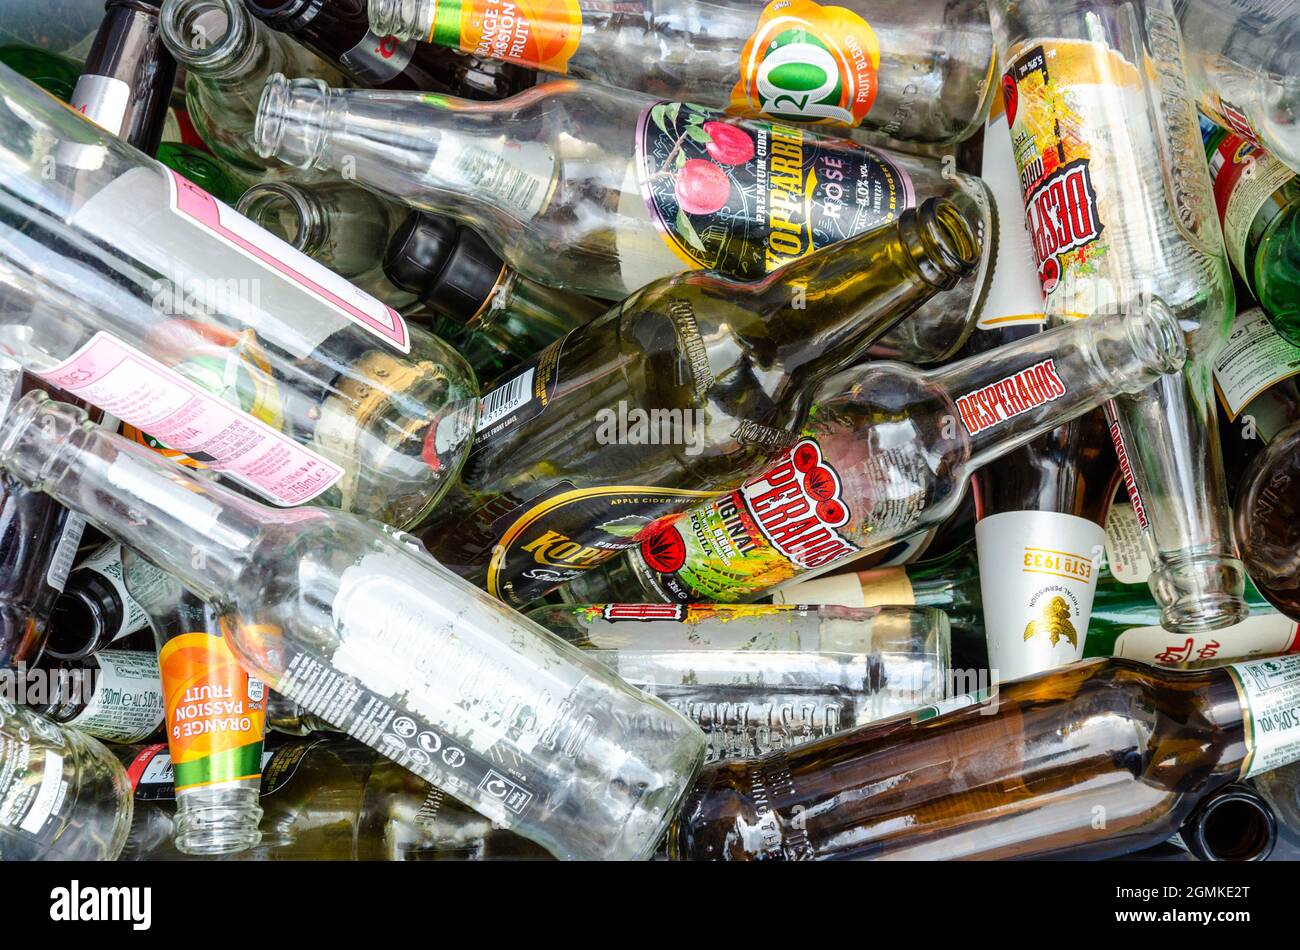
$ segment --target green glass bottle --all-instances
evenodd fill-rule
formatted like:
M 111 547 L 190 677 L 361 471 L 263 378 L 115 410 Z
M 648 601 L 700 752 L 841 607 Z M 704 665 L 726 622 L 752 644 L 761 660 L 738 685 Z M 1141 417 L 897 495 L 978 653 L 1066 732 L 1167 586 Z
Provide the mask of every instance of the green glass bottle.
M 234 172 L 210 154 L 196 147 L 178 142 L 161 142 L 155 156 L 158 160 L 224 203 L 231 205 L 238 201 L 247 186 Z
M 1224 129 L 1202 118 L 1202 131 L 1228 256 L 1279 334 L 1292 344 L 1300 345 L 1300 175 L 1239 134 Z
M 0 61 L 62 101 L 66 102 L 70 100 L 82 68 L 81 64 L 72 58 L 53 53 L 41 48 L 19 44 L 0 45 Z

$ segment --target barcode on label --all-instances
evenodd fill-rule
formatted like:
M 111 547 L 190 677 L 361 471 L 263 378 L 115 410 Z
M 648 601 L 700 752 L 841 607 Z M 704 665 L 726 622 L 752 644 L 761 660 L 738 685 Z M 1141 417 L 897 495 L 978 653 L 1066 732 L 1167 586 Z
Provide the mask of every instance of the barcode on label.
M 471 184 L 497 197 L 504 203 L 530 216 L 537 212 L 539 202 L 539 191 L 544 183 L 523 169 L 509 162 L 494 152 L 470 145 L 457 155 L 455 166 L 457 171 Z
M 523 374 L 511 380 L 484 396 L 481 401 L 477 431 L 482 431 L 493 424 L 526 404 L 530 401 L 535 370 L 531 367 Z

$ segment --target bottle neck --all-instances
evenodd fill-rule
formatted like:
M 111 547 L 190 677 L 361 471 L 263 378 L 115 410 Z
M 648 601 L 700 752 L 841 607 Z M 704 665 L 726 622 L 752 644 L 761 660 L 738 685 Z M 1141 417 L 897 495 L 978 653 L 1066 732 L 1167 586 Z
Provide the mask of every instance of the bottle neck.
M 187 476 L 156 454 L 88 422 L 85 411 L 52 400 L 42 392 L 33 392 L 23 399 L 0 427 L 0 463 L 23 483 L 50 496 L 74 511 L 81 512 L 107 536 L 147 553 L 152 560 L 206 600 L 225 601 L 236 588 L 260 533 L 262 507 L 208 480 Z
M 400 40 L 416 39 L 458 48 L 458 36 L 453 37 L 450 31 L 435 30 L 437 6 L 437 0 L 369 0 L 369 14 L 371 29 L 380 36 L 391 35 Z
M 963 361 L 929 375 L 951 402 L 955 413 L 948 424 L 954 435 L 963 436 L 968 446 L 968 470 L 974 470 L 1120 394 L 1138 392 L 1160 376 L 1180 369 L 1186 352 L 1181 329 L 1170 311 L 1156 300 L 1134 313 L 1093 317 L 1049 330 Z
M 511 137 L 521 119 L 520 105 L 474 103 L 451 97 L 354 89 L 330 89 L 322 80 L 290 79 L 277 75 L 268 80 L 258 107 L 254 141 L 259 154 L 298 167 L 332 171 L 425 209 L 455 212 L 457 217 L 482 229 L 487 221 L 504 215 L 516 222 L 526 222 L 540 212 L 553 191 L 559 166 L 546 142 L 512 142 Z
M 276 35 L 249 14 L 237 0 L 167 0 L 159 24 L 163 41 L 179 64 L 191 75 L 208 81 L 208 85 L 225 97 L 242 92 L 256 91 L 269 73 L 286 68 L 289 62 Z
M 766 341 L 788 351 L 781 360 L 791 376 L 821 375 L 848 364 L 876 339 L 934 295 L 953 287 L 978 261 L 979 249 L 968 223 L 950 201 L 930 199 L 917 209 L 905 209 L 895 224 L 882 226 L 787 264 L 765 278 L 760 289 Z

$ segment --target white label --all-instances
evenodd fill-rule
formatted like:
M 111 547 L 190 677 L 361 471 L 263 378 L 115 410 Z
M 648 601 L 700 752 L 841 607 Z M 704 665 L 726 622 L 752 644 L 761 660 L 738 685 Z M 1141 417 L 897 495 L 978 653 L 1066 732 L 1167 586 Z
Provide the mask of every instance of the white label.
M 773 604 L 792 605 L 832 605 L 859 608 L 866 607 L 866 599 L 857 574 L 852 573 L 822 577 L 798 583 L 775 592 L 772 597 Z
M 234 478 L 269 499 L 283 505 L 301 505 L 322 493 L 343 475 L 342 469 L 233 405 L 228 404 L 157 361 L 102 330 L 70 358 L 41 375 L 43 379 L 99 407 L 175 449 L 189 455 L 210 457 L 209 466 Z
M 1000 109 L 1001 96 L 995 96 L 996 114 L 990 117 L 984 134 L 982 176 L 994 198 L 998 230 L 995 261 L 989 277 L 986 300 L 977 324 L 978 329 L 989 329 L 1013 325 L 1039 325 L 1044 321 L 1042 289 L 1034 264 L 1034 250 L 1025 223 L 1022 198 L 1005 113 Z
M 1146 584 L 1153 569 L 1144 535 L 1135 512 L 1131 505 L 1120 502 L 1111 506 L 1105 529 L 1105 548 L 1108 567 L 1115 579 L 1124 584 Z
M 551 192 L 556 157 L 546 143 L 509 141 L 497 142 L 462 140 L 445 135 L 440 141 L 435 159 L 440 169 L 432 174 L 435 178 L 445 180 L 448 176 L 462 181 L 480 197 L 495 201 L 502 208 L 515 212 L 524 219 L 532 218 L 539 212 Z
M 124 743 L 138 742 L 150 736 L 158 729 L 164 718 L 164 697 L 156 654 L 144 651 L 103 650 L 94 655 L 99 667 L 95 690 L 82 711 L 66 723 L 81 731 L 108 741 Z
M 86 525 L 86 520 L 80 515 L 74 512 L 69 512 L 46 575 L 47 585 L 60 593 L 65 589 L 67 580 L 75 559 Z
M 116 640 L 145 627 L 148 623 L 148 614 L 130 593 L 125 582 L 120 543 L 110 542 L 99 548 L 77 565 L 77 570 L 86 569 L 99 574 L 116 592 L 122 606 L 122 620 L 117 630 L 112 633 L 111 640 Z M 166 583 L 168 575 L 140 558 L 139 567 L 132 581 L 146 586 L 151 590 Z
M 1175 666 L 1190 662 L 1288 652 L 1296 646 L 1298 624 L 1283 615 L 1275 612 L 1251 617 L 1240 623 L 1224 629 L 1193 634 L 1173 633 L 1159 626 L 1136 627 L 1125 631 L 1115 640 L 1113 656 L 1135 659 L 1157 665 Z
M 131 100 L 132 91 L 130 85 L 124 81 L 113 77 L 99 75 L 83 74 L 78 79 L 69 104 L 84 116 L 114 135 L 120 135 L 127 108 Z
M 1251 308 L 1238 315 L 1228 338 L 1214 359 L 1214 377 L 1217 394 L 1233 421 L 1251 401 L 1276 383 L 1300 373 L 1300 348 L 1288 342 L 1277 333 L 1260 308 Z
M 41 782 L 37 793 L 19 826 L 20 829 L 34 835 L 39 833 L 47 820 L 64 797 L 63 792 L 66 786 L 63 780 L 63 758 L 60 754 L 50 751 L 45 751 Z
M 369 30 L 354 47 L 340 55 L 339 61 L 344 70 L 362 85 L 373 86 L 386 82 L 403 71 L 409 63 L 416 49 L 416 40 L 399 41 L 391 35 L 382 37 Z
M 535 368 L 530 367 L 526 372 L 508 381 L 482 397 L 476 431 L 482 431 L 529 402 L 532 397 Z
M 1242 767 L 1242 778 L 1248 778 L 1300 759 L 1300 656 L 1290 655 L 1234 664 L 1228 668 L 1242 694 L 1247 746 L 1248 751 Z
M 71 224 L 158 273 L 151 304 L 156 311 L 185 317 L 219 315 L 227 328 L 251 327 L 260 338 L 304 359 L 332 334 L 350 325 L 407 354 L 411 348 L 408 328 L 403 318 L 394 310 L 219 201 L 188 180 L 166 168 L 140 166 L 127 171 L 85 201 L 69 220 Z
M 1051 511 L 1018 511 L 991 515 L 979 521 L 975 529 L 990 670 L 998 681 L 1006 681 L 1076 661 L 1082 657 L 1104 543 L 1103 529 L 1087 519 Z

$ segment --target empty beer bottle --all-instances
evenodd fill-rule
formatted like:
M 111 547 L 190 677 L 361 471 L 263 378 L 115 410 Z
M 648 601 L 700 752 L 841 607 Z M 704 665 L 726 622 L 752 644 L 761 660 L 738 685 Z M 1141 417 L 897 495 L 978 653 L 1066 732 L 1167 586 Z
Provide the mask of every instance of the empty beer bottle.
M 937 160 L 887 152 L 798 127 L 730 118 L 723 113 L 688 103 L 668 102 L 577 81 L 552 82 L 498 103 L 475 103 L 443 96 L 328 88 L 321 81 L 271 78 L 258 108 L 257 141 L 260 152 L 302 169 L 338 172 L 420 209 L 450 215 L 472 226 L 513 269 L 542 283 L 617 301 L 655 279 L 693 269 L 711 269 L 731 278 L 755 280 L 811 252 L 896 219 L 902 211 L 932 197 L 946 197 L 963 207 L 981 244 L 981 266 L 960 284 L 960 297 L 935 304 L 930 319 L 955 339 L 978 307 L 986 264 L 989 211 L 983 183 Z
M 919 210 L 905 209 L 898 221 L 792 263 L 763 280 L 747 285 L 699 272 L 658 281 L 551 346 L 484 397 L 474 446 L 461 478 L 418 532 L 439 562 L 511 604 L 524 604 L 621 553 L 654 520 L 736 486 L 799 437 L 816 384 L 859 354 L 879 335 L 967 272 L 978 254 L 968 225 L 951 204 L 933 199 Z M 642 599 L 595 598 L 586 602 Z
M 96 653 L 113 643 L 149 626 L 148 614 L 129 593 L 129 586 L 146 589 L 166 581 L 165 573 L 143 559 L 134 560 L 133 567 L 137 574 L 129 584 L 124 571 L 121 544 L 108 542 L 77 562 L 52 610 L 45 654 L 56 659 L 75 660 Z
M 27 705 L 42 716 L 104 741 L 116 743 L 136 743 L 148 740 L 158 732 L 163 722 L 164 704 L 157 657 L 152 650 L 107 649 L 77 660 L 44 659 L 30 674 L 45 679 L 45 695 L 38 700 L 28 687 Z
M 508 97 L 536 83 L 534 72 L 513 64 L 482 59 L 457 50 L 435 48 L 370 30 L 368 19 L 368 0 L 332 0 L 326 4 L 317 0 L 243 0 L 252 14 L 274 29 L 288 35 L 342 71 L 357 84 L 365 87 L 445 93 L 471 99 L 493 100 Z
M 1242 558 L 1255 585 L 1276 608 L 1294 620 L 1300 620 L 1300 563 L 1295 555 L 1300 543 L 1300 449 L 1300 423 L 1293 423 L 1272 437 L 1244 473 L 1234 506 L 1235 518 Z
M 758 759 L 707 765 L 669 836 L 669 856 L 691 860 L 909 859 L 1092 858 L 1119 855 L 1161 842 L 1178 830 L 1201 801 L 1239 778 L 1248 778 L 1300 758 L 1300 723 L 1293 711 L 1300 689 L 1300 656 L 1287 656 L 1198 671 L 1171 671 L 1128 660 L 1088 660 L 999 686 L 991 698 L 945 714 L 937 709 L 899 717 Z
M 1149 310 L 1055 328 L 936 371 L 922 372 L 903 364 L 875 363 L 845 371 L 827 380 L 811 397 L 809 420 L 799 441 L 768 470 L 731 492 L 649 526 L 626 556 L 571 581 L 562 594 L 574 602 L 696 601 L 750 601 L 802 575 L 819 572 L 943 520 L 959 505 L 971 472 L 1122 392 L 1130 391 L 1181 365 L 1185 352 L 1181 331 L 1171 312 L 1154 303 Z M 1073 627 L 1058 611 L 1031 635 L 1057 639 Z
M 652 853 L 701 762 L 705 741 L 698 729 L 674 710 L 620 681 L 608 668 L 448 572 L 398 532 L 345 513 L 316 508 L 279 510 L 263 506 L 86 421 L 85 413 L 36 393 L 25 398 L 0 427 L 0 467 L 88 516 L 100 530 L 148 556 L 206 603 L 224 607 L 222 639 L 248 673 L 489 817 L 567 859 L 644 859 Z
M 847 0 L 842 5 L 824 6 L 812 0 L 740 0 L 722 5 L 680 0 L 653 5 L 621 6 L 586 0 L 567 0 L 545 5 L 511 5 L 509 14 L 489 0 L 370 0 L 371 24 L 377 33 L 411 38 L 635 90 L 788 121 L 825 122 L 876 129 L 898 138 L 930 142 L 956 142 L 978 127 L 993 68 L 986 9 L 979 0 L 916 0 L 904 6 L 873 0 Z

